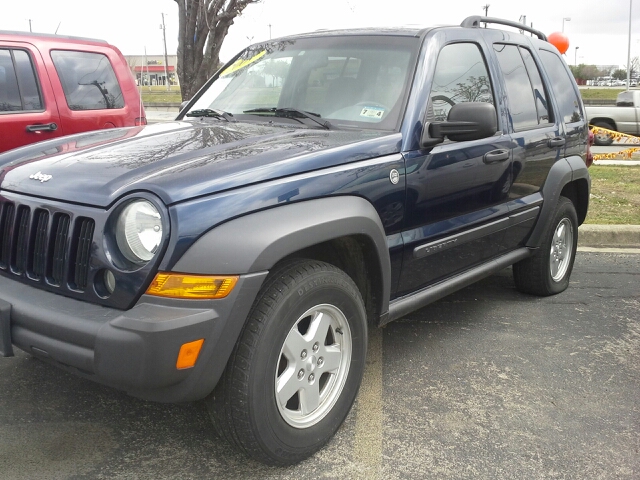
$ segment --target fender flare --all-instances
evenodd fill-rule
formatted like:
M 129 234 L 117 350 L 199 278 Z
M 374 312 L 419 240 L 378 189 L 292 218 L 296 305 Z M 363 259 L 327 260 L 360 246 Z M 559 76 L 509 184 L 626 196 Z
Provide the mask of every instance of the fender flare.
M 247 274 L 268 271 L 280 260 L 295 252 L 330 240 L 353 235 L 365 236 L 372 242 L 377 253 L 382 281 L 381 304 L 381 315 L 388 313 L 391 284 L 391 266 L 386 234 L 376 209 L 364 198 L 352 196 L 336 196 L 283 205 L 238 217 L 214 228 L 199 238 L 173 266 L 172 271 L 200 274 Z
M 587 181 L 588 189 L 590 189 L 590 178 L 587 167 L 581 157 L 577 156 L 574 156 L 558 160 L 551 168 L 542 189 L 543 205 L 537 223 L 528 240 L 526 246 L 530 248 L 538 248 L 542 242 L 542 238 L 547 226 L 553 217 L 559 198 L 564 187 L 571 182 L 582 179 Z

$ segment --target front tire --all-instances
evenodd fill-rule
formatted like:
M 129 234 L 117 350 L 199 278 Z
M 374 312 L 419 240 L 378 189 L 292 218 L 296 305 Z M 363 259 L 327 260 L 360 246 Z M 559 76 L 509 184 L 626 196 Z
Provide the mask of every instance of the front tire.
M 553 295 L 562 292 L 568 287 L 577 249 L 578 229 L 577 215 L 573 203 L 565 197 L 560 197 L 554 216 L 543 237 L 543 242 L 537 252 L 532 256 L 513 265 L 513 276 L 516 287 L 520 292 L 544 296 Z
M 319 449 L 333 436 L 351 409 L 362 379 L 367 342 L 367 326 L 364 302 L 356 286 L 349 276 L 330 264 L 314 261 L 298 261 L 282 268 L 269 277 L 255 302 L 244 329 L 219 384 L 207 400 L 209 411 L 216 429 L 229 441 L 254 459 L 270 465 L 290 465 L 307 458 Z

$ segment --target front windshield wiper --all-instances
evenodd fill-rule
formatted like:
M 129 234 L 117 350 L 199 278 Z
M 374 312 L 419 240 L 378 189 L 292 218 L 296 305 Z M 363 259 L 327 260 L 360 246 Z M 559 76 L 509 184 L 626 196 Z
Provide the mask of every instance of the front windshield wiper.
M 272 113 L 276 116 L 298 119 L 300 117 L 309 119 L 323 128 L 329 130 L 331 129 L 331 124 L 328 120 L 321 121 L 314 117 L 320 118 L 322 116 L 317 113 L 300 110 L 295 108 L 288 107 L 280 108 L 272 107 L 270 108 L 257 108 L 243 111 L 243 113 Z
M 231 113 L 220 110 L 208 108 L 203 109 L 199 109 L 188 112 L 185 116 L 190 117 L 208 117 L 221 118 L 226 120 L 229 122 L 235 122 L 236 120 Z

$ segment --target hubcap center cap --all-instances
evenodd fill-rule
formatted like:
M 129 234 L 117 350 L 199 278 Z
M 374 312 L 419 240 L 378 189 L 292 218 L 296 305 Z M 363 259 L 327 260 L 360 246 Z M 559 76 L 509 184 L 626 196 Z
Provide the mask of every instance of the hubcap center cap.
M 317 360 L 315 355 L 311 355 L 306 359 L 304 363 L 304 367 L 306 372 L 309 373 L 313 372 L 316 368 Z

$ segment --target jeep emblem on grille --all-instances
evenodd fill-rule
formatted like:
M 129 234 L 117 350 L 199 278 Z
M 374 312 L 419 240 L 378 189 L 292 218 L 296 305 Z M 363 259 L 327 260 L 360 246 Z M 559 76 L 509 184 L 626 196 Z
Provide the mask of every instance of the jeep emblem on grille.
M 44 174 L 40 171 L 28 177 L 31 179 L 38 180 L 42 183 L 46 182 L 52 178 L 52 175 Z

